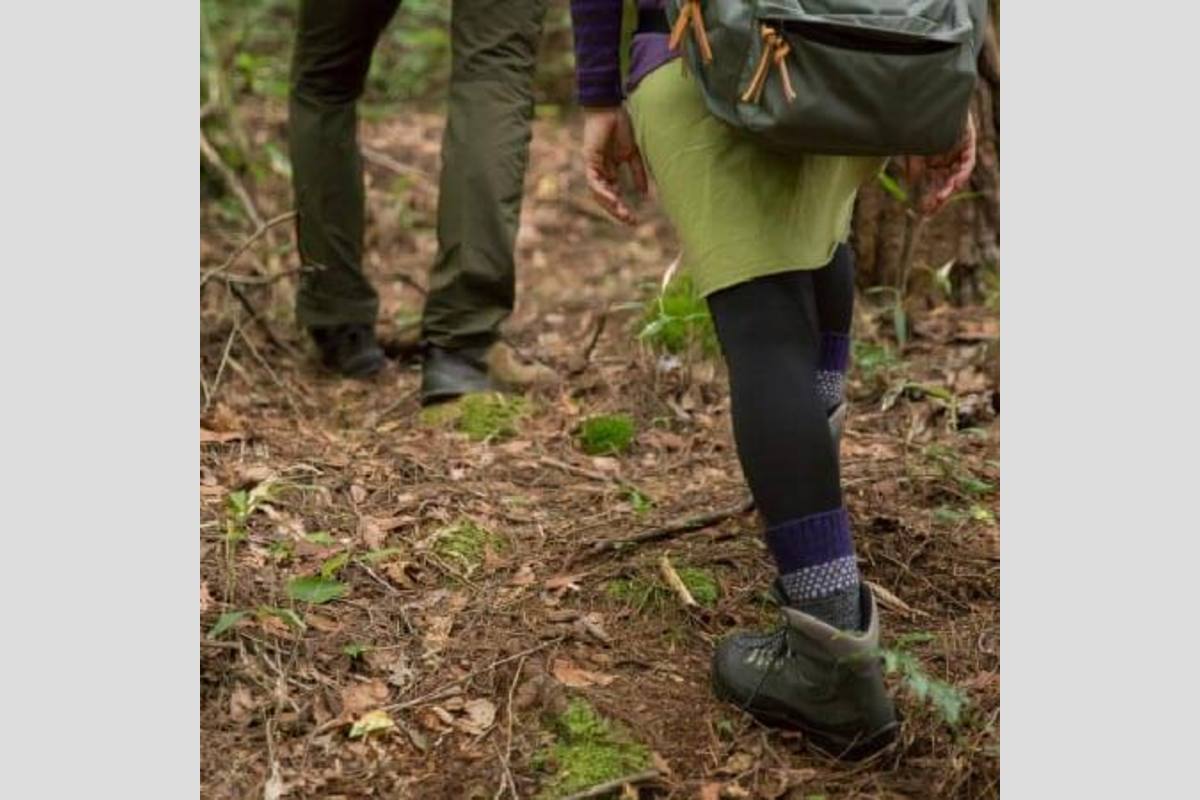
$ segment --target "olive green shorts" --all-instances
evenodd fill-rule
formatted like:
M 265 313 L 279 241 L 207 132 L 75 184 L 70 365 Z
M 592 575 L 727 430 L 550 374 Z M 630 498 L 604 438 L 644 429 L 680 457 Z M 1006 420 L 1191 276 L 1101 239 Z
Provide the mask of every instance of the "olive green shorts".
M 697 84 L 673 60 L 643 78 L 628 100 L 637 143 L 657 187 L 660 202 L 675 227 L 683 245 L 683 266 L 702 296 L 768 274 L 821 267 L 829 261 L 837 244 L 847 239 L 857 188 L 880 169 L 886 160 L 874 157 L 778 154 L 759 146 L 707 112 Z

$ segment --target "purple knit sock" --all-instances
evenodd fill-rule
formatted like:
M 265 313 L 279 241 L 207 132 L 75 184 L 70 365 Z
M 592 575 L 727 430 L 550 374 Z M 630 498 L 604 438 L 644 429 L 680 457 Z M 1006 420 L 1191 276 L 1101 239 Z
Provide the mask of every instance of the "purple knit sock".
M 770 528 L 766 534 L 766 543 L 773 556 L 780 574 L 780 581 L 790 605 L 842 630 L 858 630 L 861 623 L 859 578 L 847 511 L 842 507 L 832 511 L 811 515 Z
M 832 411 L 844 399 L 845 385 L 845 376 L 850 360 L 850 335 L 833 331 L 823 331 L 820 338 L 816 379 L 818 395 L 827 412 Z

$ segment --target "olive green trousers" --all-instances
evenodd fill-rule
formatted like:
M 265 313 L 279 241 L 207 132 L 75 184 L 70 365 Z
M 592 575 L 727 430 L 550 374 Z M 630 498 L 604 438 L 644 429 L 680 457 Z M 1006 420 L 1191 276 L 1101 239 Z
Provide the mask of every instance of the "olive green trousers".
M 547 0 L 453 0 L 451 16 L 452 67 L 439 187 L 438 252 L 429 277 L 422 340 L 446 348 L 487 346 L 497 338 L 499 325 L 511 312 L 515 294 L 514 251 L 533 116 L 532 79 Z M 297 321 L 308 327 L 375 322 L 379 297 L 361 270 L 365 205 L 361 158 L 357 142 L 357 109 L 376 44 L 401 0 L 300 0 L 298 28 L 293 56 L 288 131 L 297 217 L 297 240 L 304 270 L 296 302 Z

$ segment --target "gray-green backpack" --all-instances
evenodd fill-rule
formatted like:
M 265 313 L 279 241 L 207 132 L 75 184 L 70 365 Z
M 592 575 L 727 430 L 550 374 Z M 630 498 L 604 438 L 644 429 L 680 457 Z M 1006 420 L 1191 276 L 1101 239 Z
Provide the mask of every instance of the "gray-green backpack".
M 976 79 L 976 66 L 987 23 L 987 0 L 668 0 L 666 7 L 673 49 L 686 41 L 684 57 L 700 85 L 710 112 L 773 148 L 794 152 L 870 155 L 931 154 L 952 150 L 960 135 Z

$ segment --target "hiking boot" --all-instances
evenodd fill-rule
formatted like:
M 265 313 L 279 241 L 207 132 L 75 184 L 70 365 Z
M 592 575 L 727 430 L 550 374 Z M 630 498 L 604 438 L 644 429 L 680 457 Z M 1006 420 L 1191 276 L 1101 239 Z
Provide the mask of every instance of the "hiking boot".
M 362 324 L 346 324 L 334 326 L 310 328 L 310 333 L 320 352 L 322 364 L 328 369 L 348 377 L 363 378 L 375 374 L 386 364 L 386 356 L 377 343 L 372 325 Z
M 840 631 L 788 605 L 781 608 L 784 624 L 769 634 L 737 633 L 725 639 L 713 654 L 712 683 L 717 697 L 738 706 L 766 725 L 803 731 L 813 744 L 834 757 L 854 759 L 874 753 L 894 740 L 899 726 L 893 705 L 883 685 L 877 612 L 871 591 L 863 584 L 861 598 L 865 631 Z
M 421 402 L 426 406 L 451 400 L 468 393 L 496 391 L 496 387 L 490 379 L 486 362 L 487 348 L 463 348 L 454 350 L 428 345 L 425 350 L 422 367 Z
M 429 344 L 425 351 L 421 394 L 423 406 L 455 399 L 463 394 L 491 391 L 515 391 L 549 383 L 557 379 L 557 373 L 544 365 L 523 360 L 507 343 L 497 342 L 487 347 L 448 349 Z

